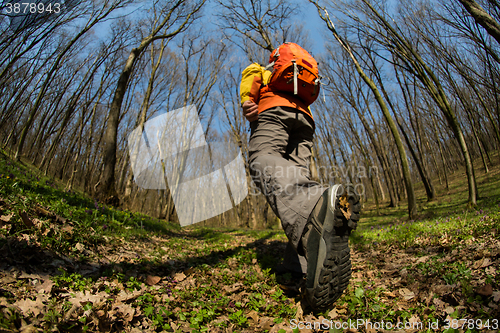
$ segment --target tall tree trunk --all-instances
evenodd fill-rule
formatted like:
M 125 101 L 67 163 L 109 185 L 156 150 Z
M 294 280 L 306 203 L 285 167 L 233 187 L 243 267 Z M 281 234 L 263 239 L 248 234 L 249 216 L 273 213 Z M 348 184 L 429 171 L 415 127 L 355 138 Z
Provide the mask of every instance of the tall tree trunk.
M 427 197 L 427 201 L 433 201 L 436 196 L 435 190 L 430 177 L 429 176 L 425 166 L 424 159 L 421 153 L 421 149 L 419 148 L 420 154 L 420 160 L 413 148 L 411 141 L 402 124 L 401 121 L 397 115 L 398 113 L 394 108 L 392 104 L 390 104 L 401 132 L 406 142 L 408 148 L 412 156 L 425 189 Z M 415 110 L 414 103 L 410 102 L 409 89 L 405 78 L 403 77 L 404 81 L 404 85 L 400 79 L 396 67 L 396 76 L 398 83 L 402 90 L 406 108 L 411 114 L 411 109 Z M 380 76 L 376 75 L 382 88 L 382 90 L 387 100 L 388 98 L 387 93 L 383 84 Z M 420 131 L 420 127 L 418 123 L 418 119 L 416 119 L 417 123 L 417 148 L 419 147 L 418 141 L 418 137 L 422 137 Z
M 86 34 L 89 30 L 112 12 L 117 6 L 111 6 L 100 13 L 94 18 L 86 24 L 84 28 L 70 41 L 57 57 L 48 72 L 43 84 L 42 85 L 34 104 L 30 111 L 28 118 L 22 129 L 21 136 L 14 158 L 18 161 L 22 152 L 25 140 L 29 131 L 30 130 L 36 115 L 41 105 L 43 97 L 44 97 L 47 89 L 52 82 L 52 76 L 55 74 L 68 51 L 73 47 L 80 38 Z
M 398 118 L 396 117 L 400 130 L 407 144 L 407 146 L 412 156 L 425 189 L 427 197 L 427 201 L 432 201 L 435 199 L 436 195 L 432 182 L 427 172 L 424 168 L 414 150 L 411 144 L 411 142 L 406 132 Z
M 100 199 L 107 203 L 114 205 L 119 205 L 119 200 L 115 185 L 115 177 L 117 138 L 118 128 L 122 104 L 132 72 L 136 63 L 143 52 L 155 39 L 171 39 L 185 29 L 191 20 L 191 16 L 198 12 L 204 3 L 204 1 L 193 9 L 190 13 L 186 15 L 185 19 L 174 32 L 163 35 L 158 35 L 167 24 L 174 13 L 183 4 L 185 0 L 177 0 L 171 7 L 163 19 L 153 30 L 147 37 L 143 38 L 139 46 L 132 49 L 123 70 L 120 74 L 114 94 L 110 109 L 104 137 L 103 160 L 104 168 L 101 183 Z
M 365 161 L 365 163 L 368 167 L 368 169 L 371 170 L 371 164 L 370 159 L 363 146 L 361 139 L 358 134 L 353 127 L 351 122 L 348 122 L 348 123 L 355 138 L 360 148 L 361 154 L 362 154 Z M 368 176 L 373 190 L 375 203 L 376 205 L 376 214 L 380 216 L 379 205 L 379 200 L 377 190 L 375 185 L 374 182 L 372 173 L 370 170 L 368 175 Z M 366 189 L 365 191 L 364 190 L 366 196 Z
M 138 115 L 135 126 L 139 128 L 141 133 L 143 132 L 145 123 L 147 118 L 147 114 L 150 106 L 152 93 L 153 91 L 156 78 L 156 74 L 159 67 L 161 63 L 166 45 L 164 40 L 162 38 L 157 60 L 154 59 L 155 54 L 154 49 L 154 45 L 155 44 L 151 43 L 151 64 L 152 66 L 147 88 L 142 103 L 141 107 L 141 111 Z M 133 176 L 132 172 L 129 172 L 126 183 L 123 197 L 124 201 L 129 200 L 131 191 Z M 124 165 L 124 169 L 128 164 L 129 159 L 130 161 L 130 155 L 127 154 L 127 158 Z M 120 187 L 123 182 L 123 177 L 125 173 L 125 170 L 122 170 L 122 178 L 119 183 Z M 133 154 L 134 156 L 139 152 L 134 152 Z M 167 182 L 164 183 L 168 186 Z
M 500 24 L 483 9 L 476 1 L 472 0 L 458 0 L 464 7 L 479 25 L 486 29 L 486 30 L 500 45 Z
M 379 143 L 368 122 L 359 108 L 355 103 L 351 103 L 351 105 L 357 113 L 375 151 L 377 157 L 379 161 L 386 176 L 385 178 L 386 180 L 390 200 L 389 207 L 398 207 L 398 198 L 397 200 L 395 185 L 396 187 L 396 181 L 393 174 L 389 163 L 387 159 L 387 155 L 383 151 L 381 146 Z M 371 110 L 368 108 L 369 112 Z
M 466 110 L 467 117 L 469 121 L 471 128 L 472 133 L 478 147 L 479 151 L 485 171 L 485 173 L 488 173 L 489 171 L 485 156 L 485 150 L 478 136 L 476 128 L 472 118 L 471 117 L 470 113 Z
M 361 0 L 369 9 L 373 14 L 375 19 L 379 21 L 380 25 L 387 30 L 391 51 L 396 59 L 400 59 L 406 63 L 406 68 L 420 80 L 440 109 L 448 122 L 452 130 L 459 145 L 465 165 L 468 182 L 469 197 L 468 198 L 468 204 L 474 207 L 477 203 L 477 189 L 472 160 L 470 154 L 464 135 L 457 117 L 448 100 L 439 79 L 406 38 L 399 33 L 367 0 Z

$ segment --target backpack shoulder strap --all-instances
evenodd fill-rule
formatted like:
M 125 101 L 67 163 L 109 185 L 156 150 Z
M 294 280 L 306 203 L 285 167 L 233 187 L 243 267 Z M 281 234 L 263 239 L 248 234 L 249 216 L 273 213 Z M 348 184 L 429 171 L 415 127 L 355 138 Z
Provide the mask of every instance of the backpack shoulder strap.
M 268 71 L 266 71 L 264 67 L 257 63 L 253 63 L 245 68 L 242 73 L 242 78 L 240 84 L 240 100 L 241 104 L 250 99 L 255 99 L 254 92 L 256 88 L 254 86 L 258 83 L 260 89 L 260 84 L 266 84 L 269 79 Z

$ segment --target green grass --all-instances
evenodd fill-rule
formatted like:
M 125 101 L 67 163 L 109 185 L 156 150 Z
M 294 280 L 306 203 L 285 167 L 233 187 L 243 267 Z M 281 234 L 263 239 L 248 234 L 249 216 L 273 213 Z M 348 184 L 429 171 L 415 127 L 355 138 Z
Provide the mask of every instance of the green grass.
M 487 174 L 482 170 L 476 170 L 476 176 L 479 196 L 476 207 L 470 208 L 467 203 L 468 199 L 467 180 L 464 173 L 458 172 L 449 176 L 449 191 L 445 190 L 444 185 L 434 179 L 434 183 L 438 196 L 434 201 L 428 202 L 422 183 L 415 184 L 415 192 L 417 196 L 418 213 L 415 220 L 408 220 L 407 203 L 400 203 L 399 207 L 393 208 L 385 206 L 379 208 L 378 215 L 374 203 L 370 202 L 365 203 L 359 227 L 352 237 L 353 243 L 368 246 L 374 242 L 389 244 L 405 248 L 417 245 L 422 238 L 431 239 L 430 243 L 436 243 L 441 236 L 448 235 L 456 241 L 463 241 L 479 234 L 493 233 L 498 236 L 499 232 L 498 228 L 500 215 L 500 169 L 497 165 Z
M 0 158 L 0 198 L 5 204 L 0 207 L 3 215 L 13 214 L 12 223 L 13 228 L 9 232 L 10 236 L 27 231 L 19 212 L 25 211 L 32 218 L 47 218 L 42 227 L 33 232 L 45 233 L 42 246 L 67 253 L 78 243 L 82 243 L 95 246 L 104 240 L 103 236 L 136 237 L 147 237 L 150 232 L 166 235 L 175 234 L 181 230 L 180 226 L 141 214 L 122 211 L 104 205 L 78 192 L 61 190 L 56 181 L 21 163 L 12 161 L 2 154 Z M 40 216 L 39 208 L 50 212 L 51 216 Z M 72 226 L 71 231 L 65 231 L 61 228 L 62 224 Z M 3 228 L 0 232 L 7 233 Z M 5 242 L 4 238 L 0 242 Z

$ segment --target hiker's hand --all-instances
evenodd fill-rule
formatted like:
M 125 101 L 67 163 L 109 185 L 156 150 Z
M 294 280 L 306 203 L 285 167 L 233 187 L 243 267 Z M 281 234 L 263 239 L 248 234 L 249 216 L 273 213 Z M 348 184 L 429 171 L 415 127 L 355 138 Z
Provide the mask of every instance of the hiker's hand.
M 249 122 L 250 122 L 254 121 L 258 119 L 258 105 L 253 102 L 253 101 L 248 100 L 244 102 L 242 106 L 243 110 L 243 114 Z

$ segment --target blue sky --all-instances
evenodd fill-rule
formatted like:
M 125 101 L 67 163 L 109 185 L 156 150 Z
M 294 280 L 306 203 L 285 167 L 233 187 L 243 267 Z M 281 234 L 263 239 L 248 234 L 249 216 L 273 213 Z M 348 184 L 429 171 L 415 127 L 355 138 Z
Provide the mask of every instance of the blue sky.
M 304 24 L 306 29 L 309 30 L 309 35 L 312 41 L 312 48 L 311 52 L 315 55 L 319 55 L 325 51 L 324 43 L 325 41 L 324 35 L 326 31 L 326 26 L 324 22 L 320 19 L 316 7 L 312 4 L 308 2 L 302 5 L 305 8 L 304 13 Z

